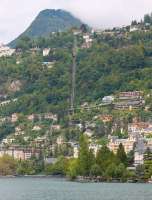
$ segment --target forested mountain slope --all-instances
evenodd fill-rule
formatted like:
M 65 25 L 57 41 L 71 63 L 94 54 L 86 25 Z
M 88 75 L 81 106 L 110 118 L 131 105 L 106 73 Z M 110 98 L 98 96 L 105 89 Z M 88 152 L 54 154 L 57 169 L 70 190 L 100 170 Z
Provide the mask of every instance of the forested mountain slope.
M 7 92 L 11 98 L 18 98 L 18 102 L 16 106 L 7 106 L 2 113 L 22 112 L 25 113 L 40 112 L 50 110 L 63 113 L 62 111 L 67 109 L 69 105 L 70 91 L 70 71 L 72 64 L 72 56 L 73 34 L 69 32 L 49 36 L 36 41 L 38 45 L 41 49 L 48 47 L 51 48 L 50 54 L 46 57 L 42 57 L 42 50 L 34 54 L 28 49 L 32 43 L 31 38 L 26 41 L 22 40 L 21 42 L 24 48 L 26 42 L 26 51 L 23 50 L 22 54 L 19 56 L 17 55 L 11 58 L 0 58 L 0 73 L 1 93 Z M 78 46 L 76 82 L 76 105 L 80 105 L 84 102 L 94 102 L 98 101 L 100 102 L 103 96 L 123 91 L 137 90 L 148 91 L 152 89 L 151 79 L 152 75 L 152 49 L 151 45 L 152 41 L 152 31 L 147 32 L 133 33 L 120 39 L 116 36 L 106 37 L 102 35 L 92 35 L 93 41 L 92 47 L 88 49 L 82 49 L 81 46 L 83 42 L 82 35 L 77 36 L 78 42 Z M 21 90 L 13 93 L 8 90 L 8 84 L 14 80 L 20 80 L 22 84 Z M 56 61 L 52 69 L 43 66 L 43 61 Z M 20 64 L 16 64 L 16 60 L 20 60 Z
M 27 29 L 24 33 L 23 33 L 16 39 L 10 43 L 10 46 L 15 46 L 15 45 L 20 38 L 26 36 L 33 38 L 33 37 L 48 36 L 50 33 L 55 32 L 61 32 L 66 31 L 72 28 L 73 27 L 80 27 L 82 23 L 80 20 L 75 17 L 70 13 L 66 11 L 62 10 L 59 10 L 48 9 L 41 11 L 35 19 Z

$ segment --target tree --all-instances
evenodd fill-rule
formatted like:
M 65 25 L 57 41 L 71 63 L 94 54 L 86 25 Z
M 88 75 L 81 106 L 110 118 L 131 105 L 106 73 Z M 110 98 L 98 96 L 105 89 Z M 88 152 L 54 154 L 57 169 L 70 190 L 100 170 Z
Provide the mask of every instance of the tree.
M 70 178 L 71 179 L 75 179 L 77 177 L 78 173 L 79 166 L 78 165 L 78 160 L 77 159 L 73 159 L 71 160 L 70 160 L 68 165 L 67 174 Z
M 58 158 L 57 162 L 53 164 L 49 164 L 45 166 L 45 173 L 49 175 L 66 175 L 68 167 L 68 160 L 62 156 Z
M 107 146 L 102 146 L 102 148 L 98 151 L 96 159 L 96 163 L 100 166 L 102 173 L 104 173 L 109 165 L 112 163 L 116 163 L 117 164 L 118 162 L 117 157 L 113 154 L 114 153 L 110 151 Z
M 20 39 L 17 43 L 16 47 L 17 49 L 21 49 L 25 51 L 26 50 L 28 50 L 31 46 L 32 48 L 32 42 L 30 38 L 26 36 L 21 37 Z
M 88 29 L 86 24 L 82 24 L 80 28 L 83 33 L 87 33 Z
M 109 179 L 115 178 L 116 176 L 116 171 L 117 167 L 116 164 L 112 163 L 107 167 L 105 174 L 105 176 Z
M 135 20 L 131 22 L 132 27 L 133 26 L 138 25 L 137 21 Z
M 79 165 L 79 169 L 80 175 L 85 176 L 89 176 L 91 166 L 92 162 L 93 158 L 94 159 L 91 152 L 89 151 L 88 140 L 86 136 L 82 135 L 81 134 L 79 142 L 80 146 L 78 161 Z
M 148 14 L 147 13 L 144 17 L 144 23 L 150 23 L 151 25 L 152 20 L 151 16 Z
M 127 163 L 127 156 L 125 152 L 124 147 L 122 144 L 121 142 L 117 151 L 117 157 L 121 163 L 122 162 L 126 167 Z
M 0 158 L 0 175 L 4 176 L 9 175 L 15 175 L 16 173 L 17 162 L 11 157 L 8 155 L 4 155 L 4 156 Z
M 23 160 L 25 161 L 20 161 L 18 162 L 17 173 L 19 175 L 32 175 L 36 174 L 36 170 L 35 167 L 36 167 L 33 162 L 34 161 L 28 160 Z
M 98 164 L 94 164 L 94 166 L 93 164 L 90 170 L 90 176 L 95 176 L 96 177 L 102 175 L 101 169 L 99 165 Z
M 136 168 L 136 176 L 141 179 L 144 179 L 144 176 L 145 172 L 144 174 L 145 168 L 145 166 L 143 165 L 138 165 Z
M 91 166 L 95 164 L 95 162 L 96 162 L 94 153 L 92 149 L 89 150 L 88 159 L 89 159 L 88 161 L 90 164 L 90 169 L 91 167 Z
M 144 156 L 144 160 L 152 160 L 152 153 L 150 149 L 151 148 L 147 148 L 145 153 Z
M 123 178 L 124 174 L 125 174 L 126 168 L 124 164 L 120 163 L 116 169 L 116 177 L 119 178 Z
M 134 162 L 134 150 L 130 151 L 127 155 L 127 161 L 129 166 L 132 166 Z

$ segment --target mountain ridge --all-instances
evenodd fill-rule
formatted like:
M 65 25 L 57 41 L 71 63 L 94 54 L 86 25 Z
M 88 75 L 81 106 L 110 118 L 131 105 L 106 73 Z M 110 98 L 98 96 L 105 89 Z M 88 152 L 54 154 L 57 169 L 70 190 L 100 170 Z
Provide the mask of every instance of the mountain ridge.
M 21 37 L 27 36 L 31 38 L 43 37 L 47 37 L 52 32 L 63 32 L 68 30 L 74 27 L 80 27 L 82 23 L 81 20 L 80 20 L 74 16 L 69 12 L 61 9 L 47 9 L 40 11 L 38 15 L 37 16 L 26 30 L 15 39 L 9 43 L 9 46 L 13 46 L 13 48 Z

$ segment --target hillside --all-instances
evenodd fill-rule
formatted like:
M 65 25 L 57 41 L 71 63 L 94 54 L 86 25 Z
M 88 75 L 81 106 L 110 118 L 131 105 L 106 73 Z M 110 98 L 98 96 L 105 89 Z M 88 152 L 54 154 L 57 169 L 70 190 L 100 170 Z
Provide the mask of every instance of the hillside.
M 79 47 L 77 59 L 76 92 L 76 104 L 79 105 L 87 101 L 89 102 L 100 101 L 105 95 L 109 95 L 121 91 L 138 90 L 147 91 L 151 90 L 152 57 L 152 50 L 151 46 L 152 40 L 152 31 L 142 32 L 129 33 L 127 39 L 125 33 L 120 40 L 118 36 L 92 35 L 93 43 L 91 48 L 81 48 L 83 42 L 82 35 L 78 36 L 78 43 Z M 0 73 L 1 93 L 5 92 L 13 97 L 21 99 L 21 105 L 17 105 L 17 107 L 13 107 L 3 110 L 3 113 L 20 112 L 26 113 L 39 112 L 44 112 L 51 109 L 63 114 L 62 109 L 67 109 L 70 93 L 69 89 L 70 79 L 70 75 L 69 71 L 72 64 L 72 51 L 73 35 L 69 32 L 67 33 L 62 33 L 38 40 L 37 43 L 41 49 L 48 47 L 52 49 L 47 57 L 42 57 L 42 49 L 33 55 L 29 50 L 33 40 L 25 41 L 21 41 L 22 44 L 26 43 L 28 50 L 24 51 L 20 56 L 10 58 L 0 59 Z M 7 88 L 11 81 L 21 80 L 22 84 L 22 90 L 14 93 L 9 91 Z M 47 68 L 43 68 L 42 62 L 55 62 L 55 66 L 51 69 Z M 16 64 L 16 60 L 20 60 L 20 64 Z
M 87 131 L 87 134 L 92 135 L 92 140 L 107 142 L 107 136 L 112 134 L 123 138 L 127 138 L 127 128 L 129 123 L 135 119 L 139 119 L 144 122 L 151 121 L 152 117 L 152 86 L 151 82 L 152 72 L 152 29 L 142 24 L 137 24 L 136 31 L 130 32 L 131 28 L 114 29 L 106 31 L 96 32 L 86 32 L 81 30 L 77 31 L 77 48 L 76 71 L 76 87 L 75 114 L 71 117 L 72 127 L 69 127 L 69 115 L 71 83 L 72 52 L 74 37 L 72 31 L 51 34 L 47 37 L 43 37 L 35 39 L 35 48 L 33 48 L 33 39 L 29 38 L 20 38 L 20 49 L 13 56 L 0 58 L 0 139 L 8 145 L 35 146 L 39 147 L 39 142 L 44 143 L 44 148 L 48 149 L 48 139 L 50 139 L 54 149 L 53 156 L 64 155 L 72 156 L 72 147 L 66 143 L 78 142 L 79 135 Z M 123 99 L 119 94 L 122 92 L 128 92 L 132 94 L 141 94 L 135 98 Z M 102 100 L 104 96 L 109 96 L 114 97 L 114 102 L 105 105 Z M 48 54 L 44 56 L 44 51 Z M 121 130 L 124 130 L 122 134 Z
M 24 33 L 23 33 L 16 39 L 10 43 L 10 46 L 14 46 L 18 40 L 22 37 L 27 36 L 31 38 L 33 38 L 43 36 L 47 36 L 52 32 L 59 32 L 66 31 L 73 27 L 80 27 L 82 23 L 79 19 L 76 18 L 68 12 L 63 10 L 58 10 L 48 9 L 40 12 L 36 18 L 27 29 Z
M 5 56 L 0 56 L 0 144 L 3 148 L 1 151 L 5 158 L 7 152 L 17 159 L 29 160 L 17 169 L 17 173 L 26 174 L 34 174 L 44 170 L 44 159 L 49 158 L 59 158 L 55 164 L 52 163 L 45 168 L 45 173 L 55 175 L 66 174 L 68 169 L 68 175 L 74 178 L 78 175 L 89 176 L 94 177 L 94 176 L 107 177 L 108 181 L 113 178 L 126 178 L 128 175 L 129 180 L 140 178 L 144 181 L 152 176 L 152 152 L 152 48 L 152 15 L 147 15 L 142 22 L 133 21 L 131 25 L 125 27 L 109 29 L 104 31 L 100 30 L 90 31 L 84 24 L 78 29 L 73 29 L 66 31 L 50 34 L 43 37 L 21 37 L 18 42 L 15 52 L 11 55 L 6 52 Z M 135 173 L 129 173 L 128 167 L 137 166 Z M 72 108 L 70 99 L 73 98 L 73 91 L 72 82 L 75 90 L 75 97 Z M 83 169 L 79 171 L 78 168 Z

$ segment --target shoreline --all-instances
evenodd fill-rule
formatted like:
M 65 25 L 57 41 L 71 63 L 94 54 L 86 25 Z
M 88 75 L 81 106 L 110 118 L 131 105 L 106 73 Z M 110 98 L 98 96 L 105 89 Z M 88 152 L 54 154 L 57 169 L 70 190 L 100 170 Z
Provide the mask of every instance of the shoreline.
M 66 179 L 66 177 L 62 176 L 60 176 L 56 175 L 58 176 L 50 175 L 9 175 L 5 176 L 0 176 L 0 179 L 5 178 L 15 178 L 13 179 L 18 178 L 51 178 L 62 179 Z
M 122 183 L 122 184 L 126 183 L 130 184 L 128 183 L 135 184 L 133 183 L 138 184 L 152 184 L 152 181 L 151 180 L 147 181 L 141 180 L 130 180 L 124 181 L 115 179 L 111 180 L 100 180 L 88 178 L 80 178 L 82 179 L 78 178 L 74 179 L 73 180 L 66 177 L 67 176 L 55 175 L 9 175 L 7 176 L 0 176 L 0 179 L 7 179 L 7 178 L 11 179 L 24 178 L 28 178 L 26 179 L 30 178 L 37 179 L 35 178 L 41 179 L 39 178 L 46 179 L 58 179 L 62 180 L 61 179 L 69 182 L 82 183 Z

